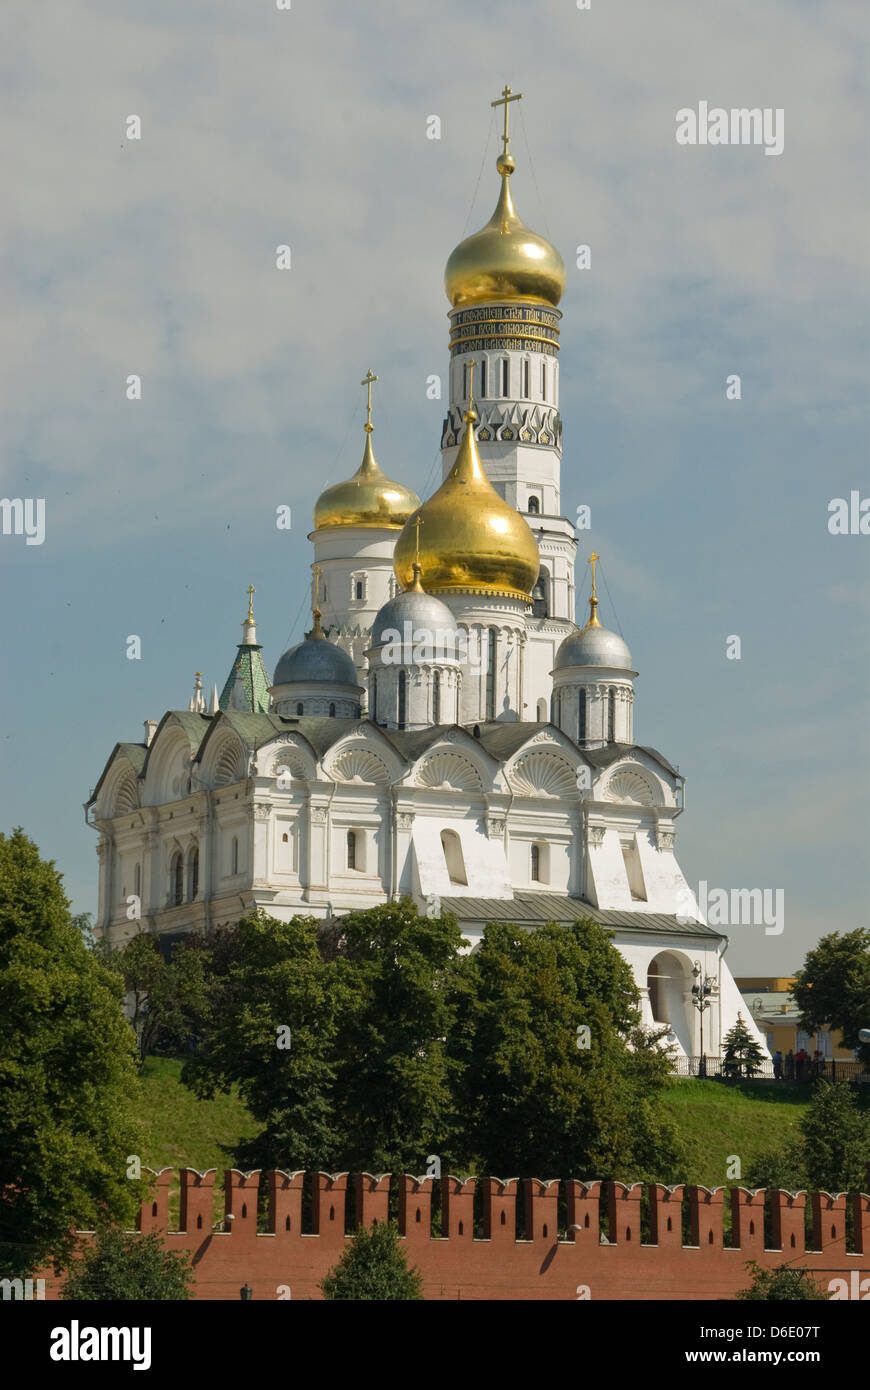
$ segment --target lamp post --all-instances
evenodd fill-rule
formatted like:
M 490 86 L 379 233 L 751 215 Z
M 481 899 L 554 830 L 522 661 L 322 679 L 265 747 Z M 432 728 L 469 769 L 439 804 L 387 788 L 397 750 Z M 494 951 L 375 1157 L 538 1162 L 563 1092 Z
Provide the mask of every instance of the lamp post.
M 715 978 L 710 976 L 702 976 L 702 967 L 699 961 L 695 960 L 693 967 L 693 974 L 695 982 L 692 987 L 692 1003 L 699 1013 L 700 1031 L 700 1056 L 698 1074 L 698 1078 L 706 1078 L 706 1062 L 704 1053 L 703 1034 L 703 1023 L 704 1011 L 710 1007 L 711 999 L 715 986 Z

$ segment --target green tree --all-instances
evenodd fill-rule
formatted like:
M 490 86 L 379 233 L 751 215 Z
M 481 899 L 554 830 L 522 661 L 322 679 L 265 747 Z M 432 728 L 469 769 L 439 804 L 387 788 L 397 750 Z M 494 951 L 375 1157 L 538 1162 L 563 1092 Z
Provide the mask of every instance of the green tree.
M 754 1301 L 829 1301 L 830 1293 L 822 1289 L 809 1270 L 782 1265 L 766 1271 L 753 1260 L 745 1266 L 752 1279 L 750 1286 L 735 1293 L 735 1300 Z
M 242 1167 L 333 1168 L 340 1166 L 342 1145 L 334 1114 L 335 1052 L 338 1014 L 342 1003 L 342 983 L 333 967 L 322 959 L 318 944 L 318 925 L 315 919 L 299 917 L 285 924 L 262 913 L 243 918 L 229 941 L 213 946 L 217 969 L 210 982 L 207 1008 L 202 1017 L 206 1035 L 197 1053 L 185 1065 L 182 1078 L 199 1096 L 208 1098 L 232 1083 L 237 1083 L 243 1099 L 263 1129 L 257 1137 L 238 1146 L 233 1156 Z
M 744 1075 L 751 1078 L 761 1069 L 764 1061 L 764 1052 L 747 1027 L 741 1013 L 738 1013 L 738 1020 L 724 1037 L 724 1049 L 723 1070 L 728 1077 L 732 1078 Z
M 125 993 L 131 1005 L 131 1023 L 137 1038 L 141 1058 L 153 1054 L 174 1055 L 187 1050 L 194 1020 L 202 1014 L 206 1000 L 206 974 L 207 953 L 198 935 L 188 942 L 178 943 L 168 961 L 164 959 L 155 935 L 143 930 L 133 936 L 123 947 L 104 953 L 105 963 L 123 978 Z
M 792 995 L 802 1015 L 802 1027 L 812 1033 L 825 1026 L 842 1030 L 844 1046 L 857 1049 L 865 1061 L 870 1061 L 870 1045 L 859 1043 L 859 1030 L 870 1026 L 870 928 L 857 928 L 851 932 L 826 935 L 807 955 L 802 969 L 797 973 Z
M 120 1008 L 122 986 L 88 948 L 72 917 L 55 865 L 41 859 L 36 845 L 18 827 L 11 836 L 0 835 L 0 1172 L 0 1274 L 29 1274 L 52 1258 L 58 1267 L 74 1246 L 74 1228 L 95 1227 L 100 1220 L 131 1221 L 143 1193 L 126 1175 L 128 1155 L 141 1152 L 141 1135 L 136 1118 L 139 1097 L 134 1038 Z
M 176 1253 L 166 1249 L 156 1233 L 144 1235 L 111 1227 L 100 1227 L 93 1246 L 84 1251 L 72 1265 L 70 1274 L 61 1291 L 61 1298 L 68 1301 L 169 1301 L 191 1299 L 193 1274 L 187 1253 Z
M 590 921 L 564 926 L 553 923 L 531 932 L 509 924 L 489 923 L 479 950 L 471 959 L 477 986 L 463 1000 L 452 1045 L 462 1064 L 459 1105 L 471 1153 L 478 1155 L 484 1171 L 502 1176 L 571 1176 L 630 1179 L 676 1179 L 682 1175 L 683 1151 L 673 1124 L 662 1115 L 657 1102 L 669 1074 L 669 1061 L 640 1033 L 636 990 L 630 968 L 600 925 Z
M 808 1188 L 831 1192 L 864 1191 L 867 1164 L 870 1159 L 870 1121 L 866 1112 L 860 1108 L 857 1095 L 845 1084 L 831 1084 L 821 1079 L 814 1084 L 810 1107 L 801 1122 L 803 1164 Z
M 445 1164 L 453 1160 L 453 1098 L 460 1067 L 449 1055 L 448 1040 L 455 1022 L 457 996 L 463 976 L 462 937 L 454 917 L 422 917 L 410 899 L 341 917 L 335 970 L 344 985 L 336 1045 L 336 1109 L 343 1138 L 342 1166 L 357 1170 L 422 1172 L 428 1154 L 435 1152 Z
M 326 1275 L 320 1286 L 326 1300 L 338 1301 L 363 1300 L 372 1301 L 406 1301 L 423 1299 L 422 1278 L 416 1267 L 409 1269 L 395 1223 L 376 1223 L 369 1230 L 361 1227 L 335 1267 Z

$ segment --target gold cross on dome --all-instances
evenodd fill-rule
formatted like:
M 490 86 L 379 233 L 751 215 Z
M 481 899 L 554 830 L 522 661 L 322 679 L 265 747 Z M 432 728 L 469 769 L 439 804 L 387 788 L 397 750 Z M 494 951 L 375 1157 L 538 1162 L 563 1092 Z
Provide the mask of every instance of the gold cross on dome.
M 510 86 L 506 85 L 503 90 L 500 99 L 491 102 L 491 107 L 495 108 L 500 105 L 504 105 L 504 131 L 502 137 L 505 155 L 509 154 L 509 128 L 508 124 L 509 118 L 509 103 L 515 101 L 522 99 L 523 93 L 513 94 Z
M 314 609 L 319 608 L 319 597 L 320 577 L 322 573 L 320 565 L 314 564 L 312 568 L 314 579 Z
M 372 383 L 379 379 L 369 367 L 366 375 L 363 379 L 360 384 L 367 386 L 367 415 L 365 427 L 366 432 L 371 432 L 373 428 L 371 423 L 372 403 Z
M 256 591 L 254 585 L 249 585 L 247 592 L 249 597 L 248 622 L 253 622 L 253 596 Z
M 595 566 L 600 557 L 597 553 L 593 552 L 593 553 L 586 562 L 592 565 L 592 594 L 596 595 L 596 587 Z
M 416 535 L 415 546 L 415 562 L 419 567 L 420 547 L 420 528 L 423 523 L 422 517 L 418 514 L 414 523 Z

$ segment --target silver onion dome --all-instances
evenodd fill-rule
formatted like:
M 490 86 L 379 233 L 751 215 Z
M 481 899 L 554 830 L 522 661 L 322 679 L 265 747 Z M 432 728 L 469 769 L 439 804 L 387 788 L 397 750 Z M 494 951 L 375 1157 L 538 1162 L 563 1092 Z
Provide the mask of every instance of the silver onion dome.
M 324 637 L 312 635 L 283 654 L 280 658 L 275 669 L 273 682 L 274 686 L 317 683 L 358 687 L 359 682 L 356 667 L 351 657 L 342 649 Z
M 595 623 L 587 626 L 566 638 L 558 649 L 555 662 L 555 670 L 578 666 L 600 667 L 632 671 L 631 653 L 626 643 L 618 634 Z

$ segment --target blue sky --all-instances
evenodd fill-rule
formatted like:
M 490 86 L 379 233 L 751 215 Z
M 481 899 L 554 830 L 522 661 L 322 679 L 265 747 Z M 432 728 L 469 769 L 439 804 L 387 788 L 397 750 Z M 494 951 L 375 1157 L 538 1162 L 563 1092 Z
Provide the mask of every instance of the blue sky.
M 186 705 L 197 668 L 220 687 L 235 651 L 250 581 L 268 668 L 302 631 L 311 507 L 323 485 L 351 474 L 362 456 L 363 372 L 377 371 L 375 450 L 384 469 L 420 492 L 435 485 L 443 402 L 426 400 L 426 377 L 448 365 L 443 266 L 455 242 L 488 219 L 498 193 L 490 103 L 506 82 L 524 93 L 513 190 L 520 215 L 559 245 L 569 270 L 562 328 L 563 509 L 593 508 L 582 551 L 599 550 L 613 605 L 602 603 L 602 621 L 622 628 L 637 666 L 635 736 L 675 760 L 689 781 L 676 851 L 692 884 L 785 890 L 785 932 L 734 927 L 728 957 L 735 973 L 789 973 L 821 933 L 867 923 L 869 537 L 828 534 L 828 500 L 870 490 L 867 459 L 868 280 L 867 89 L 859 65 L 867 30 L 864 4 L 691 0 L 561 3 L 336 4 L 158 0 L 146 8 L 117 0 L 40 7 L 12 0 L 0 19 L 0 110 L 9 158 L 3 219 L 3 495 L 46 498 L 46 543 L 0 535 L 7 641 L 0 696 L 0 826 L 22 824 L 63 872 L 76 911 L 96 908 L 96 841 L 80 810 L 116 740 L 140 739 L 143 719 Z M 785 151 L 676 145 L 675 112 L 699 103 L 784 108 Z M 127 374 L 142 374 L 143 401 L 125 400 Z M 275 270 L 275 246 L 292 246 L 293 270 Z M 592 270 L 574 270 L 575 246 L 592 246 Z M 743 400 L 725 401 L 728 374 L 741 374 Z M 275 529 L 275 507 L 293 507 L 291 532 Z M 142 661 L 126 660 L 126 636 L 142 636 Z M 126 140 L 127 115 L 141 116 L 142 141 Z M 742 637 L 742 660 L 725 659 L 728 635 Z M 442 140 L 426 140 L 428 115 L 441 116 Z

